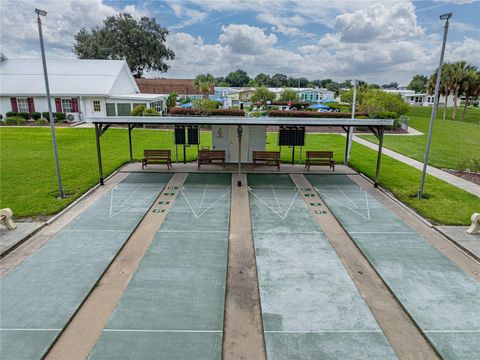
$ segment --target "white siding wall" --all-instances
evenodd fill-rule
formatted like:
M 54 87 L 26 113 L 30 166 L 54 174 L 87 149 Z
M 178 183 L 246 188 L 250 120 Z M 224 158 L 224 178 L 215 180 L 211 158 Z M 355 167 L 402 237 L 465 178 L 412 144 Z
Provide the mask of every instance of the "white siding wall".
M 45 97 L 34 97 L 34 101 L 35 111 L 38 112 L 46 112 L 48 111 L 48 107 L 47 98 Z M 6 113 L 12 111 L 10 96 L 3 96 L 1 97 L 0 98 L 0 113 L 5 116 Z M 55 104 L 55 97 L 51 98 L 52 107 L 52 111 L 55 112 L 56 111 Z M 24 98 L 21 95 L 20 98 Z
M 111 89 L 110 94 L 111 95 L 133 94 L 138 92 L 130 77 L 131 75 L 128 74 L 125 68 L 123 68 L 121 72 L 120 72 Z
M 265 151 L 266 147 L 266 126 L 249 126 L 249 133 L 248 156 L 248 161 L 251 162 L 252 160 L 252 151 Z
M 81 107 L 84 118 L 97 117 L 105 117 L 106 115 L 106 103 L 105 98 L 97 97 L 84 97 L 82 98 Z M 99 100 L 100 102 L 100 112 L 97 112 L 93 111 L 93 101 Z

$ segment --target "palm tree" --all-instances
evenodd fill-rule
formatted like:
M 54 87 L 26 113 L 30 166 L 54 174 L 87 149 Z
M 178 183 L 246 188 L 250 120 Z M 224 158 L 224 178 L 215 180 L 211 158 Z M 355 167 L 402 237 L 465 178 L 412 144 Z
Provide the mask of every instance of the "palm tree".
M 450 88 L 453 94 L 454 98 L 454 105 L 452 115 L 452 120 L 456 120 L 456 110 L 458 103 L 458 99 L 463 92 L 462 85 L 469 71 L 475 69 L 472 65 L 468 65 L 466 61 L 458 61 L 458 62 L 451 64 L 451 74 L 450 72 L 451 77 Z
M 214 77 L 210 74 L 200 74 L 195 78 L 194 82 L 194 86 L 197 90 L 203 94 L 204 99 L 208 99 L 208 95 L 212 86 L 214 85 L 215 81 Z
M 448 98 L 450 94 L 451 84 L 450 80 L 451 70 L 451 63 L 446 63 L 442 65 L 441 81 L 440 79 L 439 97 L 443 95 L 445 99 L 444 103 L 443 120 L 447 119 L 446 118 L 446 113 Z M 437 77 L 437 73 L 438 69 L 430 76 L 427 86 L 427 90 L 429 94 L 434 94 L 435 86 Z M 436 111 L 438 112 L 439 100 L 441 99 L 437 99 L 437 107 Z
M 462 121 L 464 121 L 466 111 L 469 104 L 470 100 L 474 100 L 480 96 L 480 72 L 476 70 L 476 67 L 472 66 L 472 69 L 467 71 L 461 85 L 462 92 L 466 97 L 464 107 L 462 114 Z

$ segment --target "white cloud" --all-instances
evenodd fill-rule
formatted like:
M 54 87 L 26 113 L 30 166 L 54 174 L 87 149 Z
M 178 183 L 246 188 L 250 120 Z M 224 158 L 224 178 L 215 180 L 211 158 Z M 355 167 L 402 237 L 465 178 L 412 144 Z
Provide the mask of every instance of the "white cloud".
M 119 11 L 108 5 L 103 4 L 101 0 L 88 0 L 76 1 L 70 0 L 61 2 L 48 0 L 27 0 L 23 1 L 7 0 L 2 0 L 0 11 L 1 23 L 0 27 L 2 47 L 2 52 L 11 57 L 22 55 L 38 55 L 39 49 L 35 8 L 40 8 L 47 11 L 47 16 L 42 18 L 44 39 L 46 44 L 46 51 L 50 54 L 66 56 L 72 56 L 73 40 L 75 34 L 83 27 L 88 29 L 101 25 L 104 19 L 119 12 L 127 12 L 136 18 L 149 14 L 148 12 L 133 5 L 127 5 Z
M 434 0 L 432 1 L 446 3 L 450 3 L 459 5 L 473 3 L 473 2 L 477 2 L 479 0 Z
M 341 35 L 342 42 L 367 42 L 378 39 L 390 40 L 419 35 L 423 33 L 423 29 L 417 25 L 415 12 L 415 8 L 411 2 L 401 1 L 391 6 L 387 6 L 382 3 L 377 3 L 364 9 L 353 12 L 340 15 L 336 17 L 336 29 Z
M 170 6 L 178 18 L 183 20 L 177 25 L 170 27 L 172 30 L 181 28 L 199 23 L 207 19 L 208 17 L 208 12 L 205 12 L 190 8 L 191 7 L 184 6 L 179 3 L 174 3 L 169 5 Z
M 277 38 L 275 34 L 266 35 L 262 29 L 247 25 L 230 24 L 230 25 L 222 27 L 223 32 L 219 37 L 220 44 L 231 49 L 233 53 L 252 55 L 256 55 L 264 53 L 277 42 Z

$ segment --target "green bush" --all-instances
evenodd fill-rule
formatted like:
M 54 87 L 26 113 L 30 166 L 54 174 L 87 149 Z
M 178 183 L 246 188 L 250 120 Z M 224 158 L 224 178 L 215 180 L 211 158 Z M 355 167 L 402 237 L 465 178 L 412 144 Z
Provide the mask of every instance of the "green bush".
M 49 123 L 49 121 L 47 119 L 41 118 L 35 121 L 35 125 L 41 126 L 48 125 Z
M 30 113 L 28 112 L 19 112 L 17 115 L 17 117 L 20 117 L 26 120 L 30 119 Z
M 131 112 L 131 115 L 134 116 L 142 116 L 144 113 L 146 109 L 146 106 L 142 104 L 140 104 L 136 106 L 135 107 Z
M 149 108 L 145 110 L 143 114 L 146 116 L 159 116 L 160 114 L 156 109 L 152 108 Z
M 40 119 L 42 116 L 43 115 L 39 112 L 31 112 L 30 114 L 30 118 L 36 120 Z
M 55 120 L 59 122 L 64 122 L 62 121 L 66 120 L 66 114 L 61 112 L 55 112 L 54 115 Z
M 17 117 L 16 120 L 16 124 L 20 126 L 26 125 L 27 121 L 27 120 L 21 117 Z
M 10 126 L 17 125 L 17 119 L 18 121 L 19 117 L 7 117 L 4 121 L 4 125 Z M 23 118 L 19 118 L 22 119 L 23 121 Z
M 19 116 L 18 115 L 18 113 L 16 112 L 7 112 L 6 114 L 6 118 L 15 117 Z
M 221 104 L 217 101 L 208 99 L 197 99 L 193 101 L 194 108 L 198 110 L 200 114 L 208 114 L 210 113 L 214 110 L 219 108 Z

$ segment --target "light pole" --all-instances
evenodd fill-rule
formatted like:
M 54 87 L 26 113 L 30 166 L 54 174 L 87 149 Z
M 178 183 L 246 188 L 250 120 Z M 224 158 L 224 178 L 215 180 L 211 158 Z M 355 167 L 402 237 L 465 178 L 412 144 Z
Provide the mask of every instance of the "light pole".
M 348 127 L 348 134 L 347 132 L 348 141 L 347 143 L 348 145 L 346 157 L 344 162 L 346 166 L 350 160 L 353 137 L 353 129 L 350 125 L 350 127 Z M 356 105 L 357 84 L 357 80 L 355 78 L 354 81 L 352 105 L 352 110 L 351 119 L 353 120 L 355 119 Z
M 46 62 L 42 31 L 41 20 L 40 16 L 46 16 L 47 14 L 46 10 L 35 9 L 35 13 L 37 14 L 37 22 L 38 26 L 39 36 L 42 58 L 45 83 L 49 113 L 49 118 L 52 137 L 53 147 L 56 166 L 57 177 L 59 190 L 61 198 L 65 198 L 61 179 L 59 162 L 58 155 L 55 132 L 51 101 L 48 78 Z
M 426 148 L 424 157 L 424 161 L 422 175 L 421 179 L 420 188 L 418 192 L 418 198 L 421 199 L 423 195 L 424 186 L 426 174 L 428 163 L 428 158 L 433 128 L 434 120 L 436 116 L 437 107 L 439 100 L 439 92 L 441 79 L 442 69 L 447 37 L 448 30 L 449 24 L 449 20 L 452 16 L 452 13 L 448 13 L 440 16 L 440 20 L 445 20 L 444 31 L 442 46 L 436 80 L 434 98 L 434 103 L 432 107 L 429 129 Z

